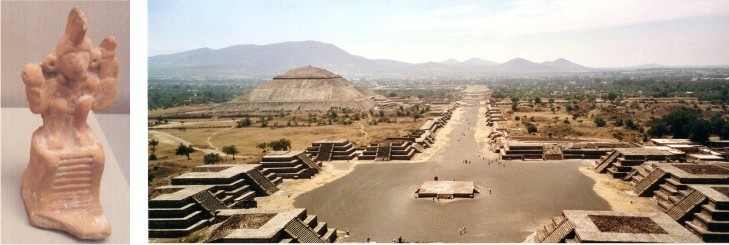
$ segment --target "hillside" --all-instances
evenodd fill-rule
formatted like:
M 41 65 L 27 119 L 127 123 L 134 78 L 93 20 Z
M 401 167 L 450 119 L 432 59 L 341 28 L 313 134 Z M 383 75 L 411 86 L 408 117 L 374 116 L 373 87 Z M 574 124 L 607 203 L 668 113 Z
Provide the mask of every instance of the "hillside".
M 431 62 L 416 64 L 384 59 L 370 59 L 350 53 L 332 44 L 315 41 L 296 41 L 262 45 L 237 45 L 220 49 L 202 48 L 174 54 L 153 56 L 149 58 L 149 76 L 153 78 L 186 78 L 190 79 L 233 78 L 250 78 L 269 79 L 277 74 L 297 67 L 308 66 L 321 67 L 348 78 L 379 78 L 383 77 L 396 78 L 466 76 L 500 73 L 556 73 L 585 72 L 594 70 L 563 59 L 538 63 L 519 58 L 500 64 L 496 62 L 475 58 L 462 61 L 451 59 L 440 62 Z

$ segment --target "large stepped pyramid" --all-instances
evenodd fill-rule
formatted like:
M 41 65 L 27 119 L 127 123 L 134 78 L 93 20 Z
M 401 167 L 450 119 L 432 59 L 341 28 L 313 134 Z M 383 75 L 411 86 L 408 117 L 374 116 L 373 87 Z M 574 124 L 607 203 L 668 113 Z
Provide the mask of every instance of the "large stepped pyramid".
M 336 108 L 346 108 L 356 111 L 366 111 L 375 107 L 375 93 L 366 88 L 356 86 L 340 76 L 320 68 L 308 66 L 294 69 L 275 77 L 271 80 L 228 102 L 222 104 L 211 112 L 215 115 L 241 115 L 254 112 L 259 113 L 279 113 L 283 111 L 321 112 Z

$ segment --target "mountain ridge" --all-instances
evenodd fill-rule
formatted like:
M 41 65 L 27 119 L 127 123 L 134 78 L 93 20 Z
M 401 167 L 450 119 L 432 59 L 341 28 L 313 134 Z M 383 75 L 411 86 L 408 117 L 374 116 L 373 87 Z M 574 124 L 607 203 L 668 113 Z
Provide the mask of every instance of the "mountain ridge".
M 309 40 L 284 42 L 263 45 L 249 44 L 235 45 L 219 49 L 201 48 L 172 54 L 156 55 L 148 58 L 149 76 L 159 78 L 219 78 L 223 77 L 234 78 L 257 78 L 268 79 L 285 71 L 304 66 L 321 67 L 346 77 L 377 77 L 406 78 L 429 77 L 468 76 L 496 74 L 568 73 L 590 72 L 602 70 L 583 66 L 563 58 L 538 63 L 522 58 L 517 58 L 501 63 L 474 57 L 461 61 L 451 58 L 439 62 L 411 63 L 387 59 L 369 59 L 346 51 L 333 44 Z

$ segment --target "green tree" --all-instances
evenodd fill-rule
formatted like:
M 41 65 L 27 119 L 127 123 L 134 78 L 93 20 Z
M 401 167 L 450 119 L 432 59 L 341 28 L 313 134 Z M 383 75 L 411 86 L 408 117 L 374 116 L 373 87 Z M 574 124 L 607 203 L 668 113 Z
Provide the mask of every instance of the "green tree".
M 527 129 L 528 133 L 535 133 L 539 130 L 537 128 L 533 123 L 532 125 L 531 123 L 527 125 Z
M 726 120 L 718 113 L 716 114 L 714 114 L 709 120 L 709 121 L 711 128 L 711 132 L 715 134 L 720 134 L 721 129 L 723 128 L 725 124 L 727 124 Z
M 148 145 L 150 146 L 151 154 L 151 155 L 155 155 L 156 151 L 156 147 L 159 143 L 159 141 L 157 139 L 153 138 L 149 140 Z
M 238 121 L 236 126 L 237 128 L 248 127 L 252 125 L 252 121 L 247 117 L 245 117 L 245 118 L 239 121 Z
M 262 149 L 262 150 L 265 154 L 267 147 L 268 149 L 268 144 L 265 142 L 261 142 L 263 143 L 258 143 L 256 146 L 256 148 Z
M 647 123 L 649 127 L 650 125 L 650 129 L 648 131 L 648 135 L 656 137 L 662 137 L 665 135 L 670 133 L 668 127 L 666 123 L 659 119 L 653 119 Z
M 278 140 L 269 142 L 268 145 L 271 148 L 275 151 L 281 151 L 290 149 L 291 145 L 291 141 L 287 139 L 283 138 Z
M 624 124 L 625 128 L 632 130 L 639 130 L 640 126 L 639 124 L 635 122 L 631 119 L 626 119 Z
M 623 119 L 619 118 L 616 118 L 614 122 L 614 125 L 618 127 L 622 127 L 624 124 L 624 123 Z
M 223 152 L 227 155 L 232 155 L 233 160 L 235 160 L 235 154 L 240 153 L 234 145 L 228 145 L 230 146 L 225 146 L 222 148 L 222 152 Z
M 728 124 L 724 124 L 724 125 L 720 131 L 719 134 L 721 140 L 729 140 L 729 122 Z
M 610 91 L 606 97 L 606 99 L 612 102 L 614 101 L 618 98 L 618 94 L 613 91 L 611 91 L 611 93 Z
M 699 142 L 704 142 L 709 140 L 710 132 L 710 125 L 708 121 L 701 119 L 700 120 L 694 121 L 691 126 L 691 134 L 690 138 L 692 141 Z
M 219 154 L 215 153 L 211 153 L 204 155 L 203 162 L 206 164 L 213 164 L 218 163 L 222 161 L 222 159 Z
M 414 121 L 423 117 L 421 113 L 415 113 L 413 116 Z
M 186 156 L 188 160 L 190 160 L 190 156 L 188 156 L 196 150 L 190 145 L 186 146 L 184 144 L 180 143 L 178 146 L 178 147 L 175 154 L 178 155 L 184 155 Z
M 607 122 L 601 117 L 603 116 L 599 116 L 595 118 L 594 121 L 597 127 L 603 127 L 607 125 Z

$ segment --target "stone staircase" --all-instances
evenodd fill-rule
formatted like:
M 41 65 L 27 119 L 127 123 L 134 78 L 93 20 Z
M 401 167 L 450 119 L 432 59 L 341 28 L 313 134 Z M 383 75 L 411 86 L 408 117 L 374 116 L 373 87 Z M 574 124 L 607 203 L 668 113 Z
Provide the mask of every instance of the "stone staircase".
M 330 243 L 335 242 L 337 238 L 336 229 L 329 228 L 327 223 L 318 220 L 316 215 L 308 215 L 304 212 L 302 216 L 295 219 L 288 223 L 285 229 L 287 233 L 292 234 L 293 242 L 304 243 L 310 243 L 314 242 L 319 243 Z M 298 221 L 302 226 L 291 222 Z
M 355 145 L 345 139 L 332 140 L 324 139 L 323 140 L 319 140 L 312 143 L 312 146 L 306 149 L 305 153 L 311 155 L 316 162 L 326 161 L 343 160 L 350 160 L 354 159 L 357 155 Z
M 276 186 L 277 186 L 283 182 L 283 178 L 280 177 L 275 174 L 277 173 L 272 172 L 268 169 L 260 169 L 261 174 L 263 175 L 271 182 Z
M 51 205 L 54 210 L 61 210 L 65 211 L 72 210 L 84 210 L 90 208 L 94 199 L 92 198 L 91 187 L 92 183 L 91 174 L 94 163 L 92 156 L 84 156 L 73 158 L 61 158 L 53 179 L 51 201 Z
M 595 171 L 599 173 L 604 173 L 609 166 L 617 159 L 620 154 L 618 151 L 614 151 L 605 156 L 600 157 L 600 159 L 596 161 L 597 166 L 595 167 Z
M 617 178 L 630 180 L 636 173 L 632 173 L 634 169 L 639 169 L 647 161 L 662 161 L 672 154 L 660 150 L 649 148 L 618 148 L 606 156 L 601 157 L 596 163 L 595 171 L 601 173 L 606 173 L 610 175 L 614 178 Z
M 390 160 L 391 148 L 391 143 L 387 142 L 382 142 L 378 144 L 377 152 L 375 158 L 376 161 L 388 161 Z
M 334 147 L 334 143 L 323 143 L 319 145 L 318 153 L 317 156 L 315 160 L 318 161 L 329 161 L 331 160 L 332 152 Z
M 256 191 L 262 194 L 267 195 L 271 195 L 279 190 L 276 186 L 276 179 L 280 184 L 281 177 L 275 176 L 274 182 L 272 181 L 261 173 L 260 171 L 257 171 L 249 173 L 249 181 L 256 184 L 252 185 L 257 189 Z
M 635 184 L 632 189 L 638 196 L 646 197 L 651 195 L 658 187 L 658 185 L 669 175 L 661 169 L 655 169 L 648 174 L 644 177 L 634 176 Z
M 534 238 L 534 243 L 562 243 L 566 242 L 575 236 L 574 232 L 575 226 L 563 216 L 558 216 L 553 218 L 552 218 L 551 222 L 543 226 L 542 229 L 537 230 L 537 232 Z
M 285 226 L 284 231 L 292 237 L 296 242 L 301 243 L 323 243 L 324 241 L 312 230 L 308 227 L 304 225 L 301 221 L 297 219 L 293 219 Z
M 264 156 L 260 163 L 261 165 L 260 169 L 266 171 L 267 174 L 274 173 L 278 177 L 285 179 L 289 179 L 310 178 L 317 174 L 321 168 L 318 164 L 311 159 L 302 151 L 290 151 L 286 152 L 277 152 Z

